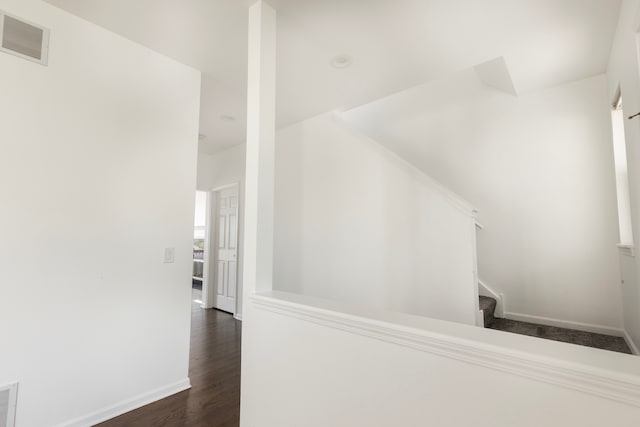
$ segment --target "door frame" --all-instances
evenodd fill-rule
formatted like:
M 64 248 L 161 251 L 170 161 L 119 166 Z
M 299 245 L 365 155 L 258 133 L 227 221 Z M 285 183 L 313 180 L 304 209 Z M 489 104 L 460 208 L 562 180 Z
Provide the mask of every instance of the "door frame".
M 218 259 L 218 254 L 217 247 L 211 242 L 217 242 L 218 235 L 219 231 L 217 226 L 218 222 L 217 195 L 221 191 L 236 187 L 238 194 L 238 211 L 236 217 L 237 240 L 236 245 L 237 256 L 238 262 L 236 262 L 236 278 L 239 278 L 240 253 L 241 247 L 239 223 L 242 208 L 241 183 L 237 181 L 235 182 L 215 187 L 207 191 L 206 215 L 205 242 L 203 273 L 203 284 L 202 303 L 201 307 L 206 309 L 215 308 L 214 303 L 215 290 L 212 278 L 217 277 Z M 238 307 L 238 293 L 239 281 L 236 279 L 236 298 L 233 315 L 236 315 Z

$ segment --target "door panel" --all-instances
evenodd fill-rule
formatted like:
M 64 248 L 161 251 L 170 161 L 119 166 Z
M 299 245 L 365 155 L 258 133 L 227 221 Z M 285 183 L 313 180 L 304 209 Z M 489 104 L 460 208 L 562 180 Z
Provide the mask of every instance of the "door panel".
M 217 240 L 218 244 L 216 256 L 217 260 L 216 267 L 216 291 L 214 307 L 228 312 L 235 313 L 237 286 L 238 217 L 239 202 L 238 187 L 222 190 L 217 193 L 217 221 L 218 225 L 217 234 L 218 232 Z
M 236 215 L 230 215 L 229 218 L 229 227 L 228 248 L 231 249 L 236 249 L 237 243 L 237 219 Z
M 226 244 L 226 224 L 227 218 L 222 216 L 219 218 L 218 239 L 218 248 L 220 249 L 224 249 Z
M 224 295 L 225 293 L 226 282 L 225 281 L 225 272 L 227 265 L 228 264 L 224 261 L 220 261 L 218 262 L 217 277 L 217 285 L 216 287 L 217 291 L 217 295 Z
M 237 265 L 235 261 L 229 261 L 228 264 L 228 282 L 227 280 L 228 286 L 228 296 L 231 298 L 235 298 L 237 285 L 236 279 L 237 275 Z

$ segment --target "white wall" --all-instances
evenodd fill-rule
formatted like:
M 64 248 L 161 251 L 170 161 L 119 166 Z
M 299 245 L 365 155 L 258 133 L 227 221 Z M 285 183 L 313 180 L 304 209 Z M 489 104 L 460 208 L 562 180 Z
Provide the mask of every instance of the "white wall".
M 146 399 L 152 399 L 187 388 L 190 316 L 190 280 L 198 129 L 200 73 L 37 0 L 0 0 L 1 9 L 52 29 L 48 68 L 0 53 L 0 144 L 2 151 L 0 158 L 0 335 L 3 341 L 0 356 L 0 383 L 20 381 L 16 427 L 65 425 L 75 419 L 77 425 L 92 425 L 105 415 L 112 415 Z M 166 247 L 175 248 L 175 263 L 163 264 L 163 254 Z
M 245 165 L 245 160 L 246 144 L 240 144 L 214 154 L 198 153 L 197 183 L 197 189 L 201 191 L 208 191 L 214 188 L 238 182 L 244 181 Z
M 442 427 L 476 426 L 481 427 L 596 427 L 601 426 L 636 427 L 640 416 L 640 408 L 556 385 L 563 382 L 559 375 L 549 383 L 534 379 L 539 365 L 531 365 L 530 375 L 467 362 L 462 351 L 458 359 L 440 354 L 438 346 L 425 352 L 410 344 L 402 345 L 366 335 L 386 327 L 374 321 L 366 326 L 366 333 L 352 333 L 348 327 L 360 320 L 347 311 L 343 321 L 331 322 L 333 314 L 322 305 L 310 307 L 311 313 L 318 309 L 317 316 L 310 321 L 302 320 L 299 314 L 290 315 L 268 311 L 249 303 L 246 308 L 246 321 L 243 327 L 243 380 L 241 414 L 241 426 L 278 427 L 282 426 L 339 427 L 435 426 Z M 489 348 L 508 357 L 525 349 L 530 355 L 542 351 L 546 361 L 553 360 L 554 355 L 563 355 L 565 366 L 577 366 L 586 361 L 609 363 L 611 368 L 637 372 L 637 359 L 632 356 L 485 329 L 425 319 L 423 324 L 438 336 L 469 343 L 476 340 L 486 346 L 485 342 L 498 346 Z
M 202 191 L 196 191 L 195 200 L 195 204 L 194 227 L 202 227 L 206 225 L 207 198 L 207 193 Z
M 274 288 L 396 311 L 474 324 L 477 304 L 477 289 L 474 284 L 474 224 L 470 208 L 454 196 L 439 190 L 425 175 L 365 136 L 347 127 L 331 114 L 326 114 L 277 131 L 276 146 Z
M 426 84 L 346 113 L 345 117 L 368 134 L 474 204 L 479 210 L 478 219 L 485 227 L 478 235 L 478 266 L 480 279 L 495 291 L 506 295 L 506 311 L 535 317 L 530 320 L 546 323 L 548 318 L 578 323 L 577 328 L 595 326 L 597 330 L 613 333 L 622 326 L 619 272 L 616 250 L 617 237 L 616 194 L 610 123 L 605 76 L 600 76 L 516 97 L 483 85 L 472 69 L 445 80 Z
M 612 50 L 608 71 L 609 94 L 609 100 L 613 101 L 618 86 L 622 89 L 624 116 L 627 117 L 640 111 L 640 72 L 638 61 L 637 33 L 640 28 L 640 0 L 625 0 L 621 8 L 619 24 Z M 638 256 L 634 258 L 621 254 L 620 259 L 624 283 L 622 289 L 624 305 L 624 326 L 636 346 L 640 346 L 640 285 L 638 273 L 640 269 L 640 260 Z M 633 232 L 634 242 L 640 242 L 640 118 L 636 118 L 630 121 L 625 118 L 625 129 Z
M 197 179 L 197 188 L 201 191 L 207 191 L 227 185 L 235 183 L 239 183 L 240 201 L 238 224 L 238 235 L 239 249 L 238 254 L 237 299 L 236 318 L 242 318 L 243 290 L 244 249 L 242 243 L 244 240 L 244 188 L 245 162 L 246 144 L 240 144 L 219 152 L 212 155 L 200 152 L 198 156 Z

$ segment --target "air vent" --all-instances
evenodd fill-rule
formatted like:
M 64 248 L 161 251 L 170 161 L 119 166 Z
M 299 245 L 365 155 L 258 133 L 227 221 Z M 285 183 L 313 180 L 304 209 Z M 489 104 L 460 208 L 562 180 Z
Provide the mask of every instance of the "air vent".
M 45 65 L 48 63 L 49 30 L 16 17 L 0 11 L 0 51 L 18 56 L 19 57 Z
M 4 386 L 0 386 L 0 427 L 14 427 L 15 423 L 15 417 L 17 398 L 17 391 L 18 383 L 12 383 Z

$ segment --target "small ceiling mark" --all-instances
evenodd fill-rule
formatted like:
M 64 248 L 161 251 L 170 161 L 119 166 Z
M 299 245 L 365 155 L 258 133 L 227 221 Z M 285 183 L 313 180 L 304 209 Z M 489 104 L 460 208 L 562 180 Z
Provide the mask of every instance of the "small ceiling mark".
M 349 67 L 352 63 L 353 61 L 351 56 L 344 54 L 340 54 L 342 55 L 338 55 L 331 59 L 330 63 L 332 67 L 340 69 Z

